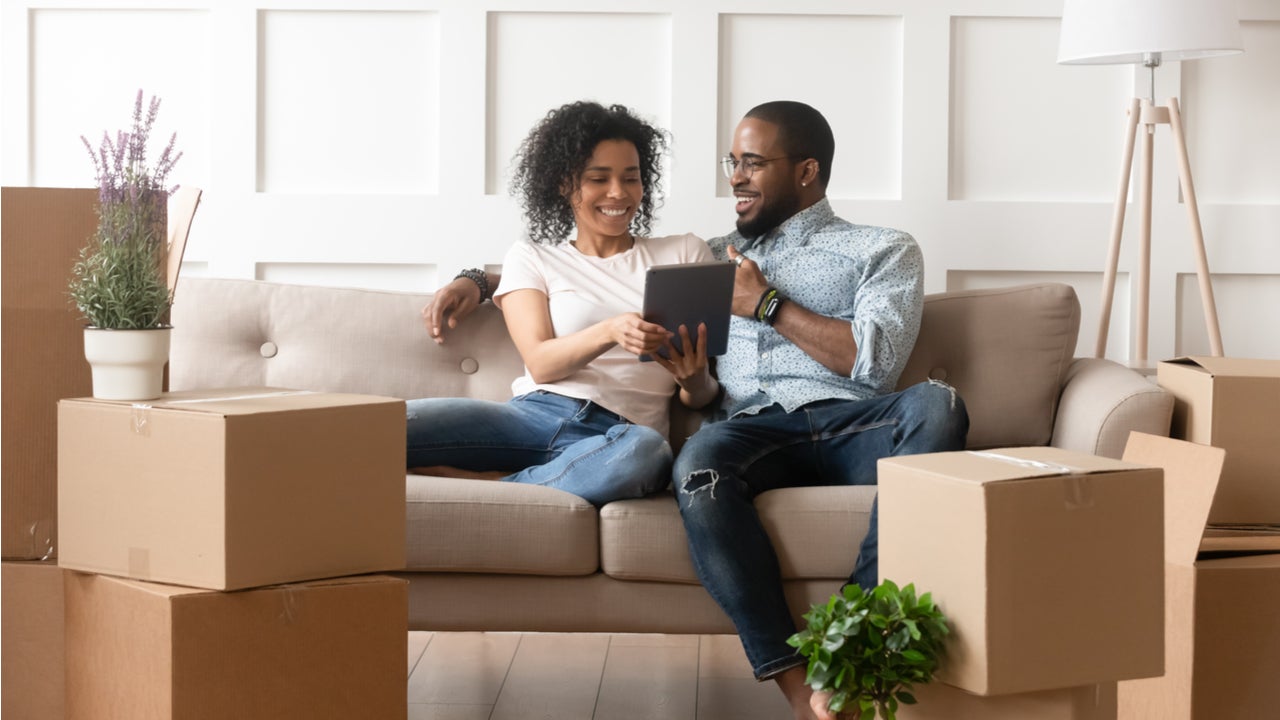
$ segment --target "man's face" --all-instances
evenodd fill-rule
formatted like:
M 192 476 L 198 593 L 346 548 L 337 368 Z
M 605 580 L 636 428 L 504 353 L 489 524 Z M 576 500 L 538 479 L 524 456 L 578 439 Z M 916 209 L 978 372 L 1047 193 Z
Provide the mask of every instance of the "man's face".
M 778 141 L 778 129 L 775 124 L 752 118 L 744 118 L 736 128 L 731 153 L 740 165 L 730 180 L 736 200 L 737 228 L 744 237 L 755 238 L 775 228 L 801 209 L 799 167 L 793 159 L 786 157 L 786 151 Z M 753 173 L 748 169 L 753 162 L 758 164 Z

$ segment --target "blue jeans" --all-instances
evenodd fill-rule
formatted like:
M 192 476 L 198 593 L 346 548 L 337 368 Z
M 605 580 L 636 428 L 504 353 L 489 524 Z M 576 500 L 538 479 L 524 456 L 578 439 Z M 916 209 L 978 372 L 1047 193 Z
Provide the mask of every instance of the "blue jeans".
M 669 444 L 656 430 L 630 422 L 592 402 L 537 390 L 503 403 L 469 399 L 437 398 L 412 400 L 407 403 L 407 467 L 447 465 L 468 470 L 511 472 L 502 480 L 543 485 L 574 493 L 598 507 L 613 500 L 641 497 L 666 487 L 673 457 Z
M 778 560 L 752 501 L 761 493 L 778 488 L 819 485 L 875 485 L 877 460 L 883 457 L 964 449 L 969 418 L 962 401 L 950 386 L 930 380 L 893 394 L 862 401 L 836 400 L 818 401 L 788 413 L 776 404 L 753 416 L 741 416 L 704 426 L 684 444 L 673 469 L 674 486 L 688 538 L 693 564 L 702 584 L 733 621 L 757 679 L 765 679 L 806 662 L 785 642 L 796 630 L 783 592 Z M 868 590 L 878 585 L 877 506 L 873 504 L 869 528 L 850 580 Z

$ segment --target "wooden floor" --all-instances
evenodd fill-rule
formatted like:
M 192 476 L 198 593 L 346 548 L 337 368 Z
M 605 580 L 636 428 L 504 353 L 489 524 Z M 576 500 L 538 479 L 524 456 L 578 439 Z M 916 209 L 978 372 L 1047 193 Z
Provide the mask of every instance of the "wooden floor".
M 408 720 L 782 720 L 790 716 L 785 702 L 773 683 L 755 681 L 736 636 L 409 632 Z

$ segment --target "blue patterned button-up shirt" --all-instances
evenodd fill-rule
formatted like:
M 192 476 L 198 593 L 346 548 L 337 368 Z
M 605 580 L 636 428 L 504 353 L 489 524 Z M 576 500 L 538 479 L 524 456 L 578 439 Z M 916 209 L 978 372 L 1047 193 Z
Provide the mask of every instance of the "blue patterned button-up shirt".
M 768 282 L 789 300 L 820 315 L 847 320 L 858 350 L 850 378 L 837 375 L 765 323 L 737 316 L 731 318 L 728 352 L 716 360 L 717 377 L 725 392 L 718 417 L 752 414 L 776 402 L 789 412 L 809 403 L 825 399 L 865 399 L 892 392 L 918 336 L 923 300 L 923 259 L 917 243 L 909 234 L 894 229 L 852 224 L 836 216 L 825 198 L 755 240 L 747 240 L 737 232 L 708 241 L 717 259 L 727 259 L 728 244 L 758 264 Z

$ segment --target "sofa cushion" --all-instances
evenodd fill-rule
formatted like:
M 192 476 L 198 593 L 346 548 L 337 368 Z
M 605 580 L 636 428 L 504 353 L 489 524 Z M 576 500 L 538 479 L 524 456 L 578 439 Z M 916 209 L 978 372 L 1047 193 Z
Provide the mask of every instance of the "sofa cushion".
M 807 487 L 780 489 L 761 494 L 754 504 L 773 543 L 784 579 L 844 579 L 850 575 L 869 522 L 869 513 L 875 494 L 875 487 Z M 646 498 L 609 503 L 600 512 L 601 569 L 615 579 L 696 583 L 697 579 L 688 551 L 686 537 L 675 499 L 669 492 Z
M 411 571 L 480 572 L 545 575 L 586 575 L 596 572 L 599 566 L 598 535 L 598 514 L 591 504 L 573 494 L 551 488 L 528 484 L 409 475 L 406 480 L 406 569 Z
M 920 336 L 899 382 L 900 389 L 929 379 L 942 380 L 956 388 L 965 403 L 970 419 L 968 448 L 1046 445 L 1051 440 L 1060 392 L 1075 349 L 1081 310 L 1073 287 L 1063 284 L 1047 283 L 1023 286 L 926 295 Z

